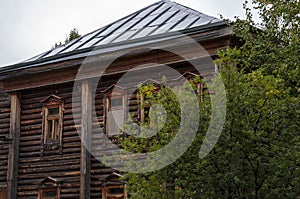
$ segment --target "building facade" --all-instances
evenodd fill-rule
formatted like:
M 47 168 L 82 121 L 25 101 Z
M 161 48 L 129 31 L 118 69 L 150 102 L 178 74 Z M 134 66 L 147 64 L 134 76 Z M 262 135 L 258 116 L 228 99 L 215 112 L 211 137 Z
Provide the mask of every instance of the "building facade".
M 0 198 L 27 198 L 126 198 L 125 181 L 116 180 L 119 175 L 118 169 L 104 164 L 99 159 L 103 153 L 113 153 L 113 149 L 103 146 L 103 135 L 117 145 L 114 139 L 124 135 L 119 126 L 130 116 L 135 123 L 144 122 L 148 111 L 140 106 L 141 99 L 137 96 L 137 87 L 141 84 L 145 85 L 150 84 L 160 85 L 165 76 L 172 85 L 181 78 L 188 80 L 198 76 L 202 78 L 210 78 L 216 70 L 215 66 L 206 61 L 216 59 L 216 52 L 231 45 L 232 28 L 222 21 L 168 0 L 162 0 L 110 24 L 63 45 L 18 64 L 0 68 Z M 177 72 L 165 73 L 165 67 Z M 197 45 L 203 47 L 203 52 L 199 52 Z M 200 85 L 198 89 L 202 90 L 206 87 Z M 201 68 L 200 73 L 197 67 Z

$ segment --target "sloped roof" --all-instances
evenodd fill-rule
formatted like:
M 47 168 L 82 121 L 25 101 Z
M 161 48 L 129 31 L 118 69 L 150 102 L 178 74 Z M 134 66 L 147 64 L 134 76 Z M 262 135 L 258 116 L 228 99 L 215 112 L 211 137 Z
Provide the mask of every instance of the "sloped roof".
M 167 0 L 162 0 L 125 17 L 99 29 L 83 36 L 65 45 L 61 46 L 37 56 L 25 61 L 31 61 L 76 50 L 113 43 L 131 40 L 154 35 L 162 34 L 167 32 L 178 31 L 199 26 L 217 22 L 220 22 L 220 20 L 174 2 Z
M 87 50 L 102 48 L 101 50 L 93 53 L 100 53 L 113 51 L 130 46 L 134 46 L 135 41 L 150 38 L 163 36 L 173 32 L 182 31 L 198 28 L 208 28 L 220 25 L 227 25 L 224 21 L 207 15 L 177 3 L 167 0 L 161 0 L 112 23 L 92 32 L 82 36 L 66 44 L 38 55 L 18 64 L 6 67 L 0 68 L 0 72 L 4 72 L 13 71 L 30 67 L 34 67 L 39 65 L 62 61 L 84 57 L 88 55 Z

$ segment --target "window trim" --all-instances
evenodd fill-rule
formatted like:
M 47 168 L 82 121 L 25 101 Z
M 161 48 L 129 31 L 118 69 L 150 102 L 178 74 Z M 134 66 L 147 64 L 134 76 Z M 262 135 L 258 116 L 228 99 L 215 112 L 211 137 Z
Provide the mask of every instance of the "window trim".
M 199 97 L 200 102 L 204 102 L 205 96 L 205 92 L 207 89 L 206 84 L 203 82 L 204 80 L 203 76 L 201 74 L 197 74 L 192 72 L 186 72 L 180 76 L 172 81 L 176 82 L 178 81 L 182 82 L 187 81 L 195 86 L 195 93 L 199 95 L 200 99 Z M 196 78 L 198 78 L 201 80 L 199 81 L 195 81 Z
M 119 131 L 110 135 L 109 132 L 109 123 L 108 125 L 109 119 L 109 113 L 110 111 L 123 110 L 123 114 L 124 122 L 123 120 L 124 124 L 126 120 L 126 116 L 127 94 L 125 89 L 116 85 L 112 85 L 103 92 L 105 92 L 104 99 L 104 129 L 106 136 L 111 137 L 117 136 L 119 135 L 123 135 L 123 131 L 122 133 L 120 128 Z M 122 98 L 122 105 L 115 109 L 116 110 L 112 109 L 111 105 L 111 101 L 112 99 L 116 99 L 118 98 Z
M 204 83 L 202 82 L 196 82 L 194 83 L 196 88 L 196 92 L 200 97 L 200 102 L 204 102 L 205 96 L 205 90 L 207 89 Z M 194 80 L 193 78 L 192 82 Z
M 101 184 L 102 198 L 102 199 L 117 198 L 123 199 L 127 198 L 127 192 L 126 185 L 126 181 L 121 180 L 120 177 L 123 177 L 119 174 L 114 172 L 104 178 L 100 179 Z M 109 193 L 111 188 L 115 188 L 122 189 L 122 193 Z
M 48 177 L 42 180 L 38 183 L 38 199 L 51 199 L 49 198 L 52 196 L 44 198 L 44 193 L 48 191 L 56 191 L 56 199 L 60 199 L 61 185 L 61 181 L 53 178 L 52 177 Z
M 146 118 L 147 118 L 146 114 L 146 110 L 145 110 L 146 108 L 149 109 L 148 112 L 150 111 L 151 104 L 148 104 L 146 107 L 144 103 L 145 103 L 145 95 L 141 94 L 139 94 L 138 101 L 139 101 L 138 106 L 139 108 L 138 113 L 138 117 L 139 121 L 141 124 L 145 124 L 146 122 Z M 153 83 L 149 82 L 151 83 L 143 84 L 142 87 L 152 84 L 155 88 L 154 87 L 154 92 L 155 92 L 159 93 L 161 88 L 161 85 L 160 85 L 156 83 L 157 82 Z M 149 113 L 148 114 L 149 116 Z M 151 124 L 151 121 L 150 122 Z
M 57 187 L 52 187 L 54 188 L 50 187 L 44 187 L 46 188 L 41 188 L 40 193 L 41 191 L 41 197 L 42 199 L 46 199 L 51 198 L 51 196 L 47 197 L 44 196 L 44 194 L 51 191 L 55 191 L 56 192 L 56 196 L 54 197 L 58 198 L 59 196 L 58 197 L 58 192 Z
M 104 192 L 103 195 L 103 197 L 104 199 L 117 197 L 118 198 L 126 198 L 127 194 L 126 189 L 126 184 L 122 184 L 118 185 L 108 185 L 104 186 L 102 191 Z M 110 189 L 112 189 L 113 188 L 117 188 L 122 189 L 122 193 L 110 193 Z
M 51 95 L 42 101 L 41 101 L 43 105 L 42 112 L 42 123 L 41 150 L 41 156 L 45 150 L 52 149 L 59 149 L 59 153 L 62 154 L 63 136 L 62 138 L 63 130 L 63 120 L 64 104 L 63 100 L 59 97 L 55 95 Z M 49 121 L 52 121 L 53 126 L 53 122 L 57 121 L 57 126 L 51 128 L 56 128 L 57 130 L 54 134 L 52 131 L 52 135 L 50 139 L 49 137 Z M 49 110 L 51 109 L 58 109 L 58 113 L 51 115 L 50 116 Z
M 60 104 L 56 104 L 58 105 L 45 106 L 45 112 L 44 125 L 45 123 L 44 130 L 44 144 L 48 144 L 49 142 L 49 140 L 53 142 L 55 142 L 61 138 L 57 137 L 58 134 L 60 137 L 61 131 L 61 124 L 62 116 Z M 58 113 L 53 115 L 49 113 L 49 109 L 58 109 Z M 50 131 L 49 122 L 52 121 L 52 130 Z M 53 125 L 54 122 L 55 124 L 55 121 L 58 121 L 57 127 L 54 127 L 57 125 Z M 50 137 L 49 139 L 49 135 L 51 131 L 52 133 L 51 139 Z M 57 129 L 55 132 L 54 130 L 57 128 Z

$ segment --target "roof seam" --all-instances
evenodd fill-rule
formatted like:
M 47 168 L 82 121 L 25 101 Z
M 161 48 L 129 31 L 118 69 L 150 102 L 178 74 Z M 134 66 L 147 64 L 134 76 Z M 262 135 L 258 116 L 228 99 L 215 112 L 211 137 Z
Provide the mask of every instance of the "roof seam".
M 82 44 L 75 48 L 76 49 L 88 42 L 95 37 L 100 34 L 100 33 L 104 31 L 112 25 L 107 25 L 107 26 L 97 29 L 97 30 L 90 33 L 91 34 L 95 32 L 99 31 L 98 33 L 93 36 L 85 42 Z M 75 44 L 73 44 L 67 47 L 61 51 L 58 53 L 60 53 L 68 49 L 72 46 Z M 89 35 L 90 34 L 87 34 L 82 37 L 85 37 Z
M 147 36 L 152 34 L 153 33 L 157 30 L 164 25 L 171 19 L 180 12 L 180 10 L 176 10 L 178 11 L 174 12 L 174 14 L 173 14 L 164 21 L 159 25 L 156 27 L 158 28 L 156 28 L 147 35 Z
M 132 14 L 134 15 L 132 16 L 127 20 L 118 26 L 108 33 L 106 34 L 108 35 L 104 36 L 96 42 L 93 44 L 91 45 L 94 46 L 96 45 L 107 38 L 111 35 L 117 30 L 129 21 L 133 19 L 134 17 L 138 15 L 138 13 L 134 13 L 136 14 Z
M 165 13 L 172 8 L 170 7 L 168 7 L 168 8 L 163 11 L 163 12 L 159 14 L 153 19 L 149 22 L 142 28 L 134 34 L 127 39 L 129 40 L 139 33 L 147 27 L 149 27 L 149 25 L 159 18 Z
M 116 40 L 123 35 L 133 27 L 135 26 L 145 19 L 145 18 L 146 17 L 142 18 L 128 28 L 121 34 L 119 35 L 111 41 L 108 43 L 111 43 Z M 147 16 L 152 15 L 150 14 L 154 12 L 154 11 L 164 5 L 163 4 L 162 2 L 161 4 L 160 4 L 151 10 L 147 15 Z M 151 6 L 147 8 L 153 7 Z
M 0 74 L 3 73 L 11 72 L 24 69 L 36 67 L 47 64 L 55 63 L 72 59 L 77 59 L 82 58 L 88 54 L 92 49 L 91 47 L 89 48 L 81 49 L 76 51 L 68 52 L 66 52 L 66 53 L 44 58 L 43 60 L 34 60 L 29 62 L 23 63 L 19 63 L 12 65 L 7 66 L 0 68 Z M 221 27 L 228 26 L 228 24 L 227 23 L 223 21 L 219 21 L 219 22 L 191 28 L 183 31 L 183 33 L 187 34 L 191 34 L 195 32 L 201 32 L 209 30 L 216 29 Z M 132 47 L 131 43 L 137 43 L 146 42 L 145 38 L 139 38 L 134 41 L 133 40 L 129 41 L 124 41 L 117 44 L 116 43 L 112 44 L 108 44 L 104 46 L 99 47 L 95 50 L 99 51 L 103 49 L 105 49 L 122 45 L 129 45 L 129 47 Z M 168 32 L 170 33 L 166 33 L 158 35 L 153 35 L 149 37 L 152 37 L 155 41 L 153 42 L 159 42 L 159 39 L 164 39 L 165 37 L 172 38 L 173 32 Z M 124 48 L 128 48 L 128 46 L 126 47 L 121 47 Z M 149 39 L 146 40 L 149 41 Z
M 174 25 L 169 28 L 168 31 L 174 28 L 184 20 L 189 16 L 189 14 L 185 14 L 187 15 L 185 16 L 174 24 Z
M 198 17 L 187 26 L 186 28 L 189 28 L 194 25 L 196 21 L 197 21 L 202 17 L 200 16 Z
M 169 4 L 173 4 L 172 5 L 180 10 L 182 10 L 182 11 L 193 15 L 197 15 L 197 16 L 202 14 L 204 14 L 200 12 L 188 7 L 177 3 L 172 1 L 168 1 Z M 185 10 L 182 9 L 184 8 Z
M 222 20 L 206 15 L 200 12 L 170 0 L 161 0 L 150 5 L 109 24 L 78 38 L 75 40 L 62 46 L 45 52 L 31 58 L 20 63 L 30 63 L 36 61 L 41 61 L 50 58 L 54 58 L 60 55 L 68 54 L 75 50 L 76 54 L 79 50 L 90 49 L 107 44 L 123 42 L 131 40 L 140 39 L 147 36 L 151 37 L 152 36 L 163 34 L 167 32 L 178 31 L 183 31 L 192 27 L 202 26 L 208 24 L 217 23 Z M 150 26 L 153 22 L 154 26 Z
M 108 28 L 114 24 L 122 20 L 127 19 L 125 18 L 132 16 L 130 15 L 134 15 L 134 17 L 138 15 L 141 11 L 142 12 L 150 7 L 155 5 L 159 3 L 160 2 L 155 2 L 157 3 L 154 3 L 142 9 L 140 9 L 140 10 L 126 16 L 116 21 L 111 23 L 108 25 L 107 26 L 107 27 L 103 29 L 104 30 L 100 32 L 93 37 L 91 38 L 87 41 L 81 45 L 76 49 L 78 49 L 84 45 L 89 42 L 100 34 Z M 103 38 L 91 45 L 94 46 L 98 43 L 102 41 L 104 38 L 103 36 Z

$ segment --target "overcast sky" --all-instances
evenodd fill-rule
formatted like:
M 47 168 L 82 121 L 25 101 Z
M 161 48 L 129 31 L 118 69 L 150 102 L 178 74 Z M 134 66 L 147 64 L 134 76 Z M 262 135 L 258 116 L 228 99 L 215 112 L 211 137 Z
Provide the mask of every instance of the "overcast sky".
M 74 0 L 0 0 L 0 22 L 1 26 L 0 33 L 0 66 L 3 66 L 20 62 L 48 50 L 53 46 L 55 42 L 64 41 L 70 30 L 76 27 L 82 35 L 86 34 L 118 19 L 158 1 L 158 0 Z M 234 16 L 239 16 L 243 19 L 244 11 L 242 8 L 243 0 L 174 0 L 179 3 L 209 15 L 219 18 L 220 13 L 227 18 L 233 19 Z

